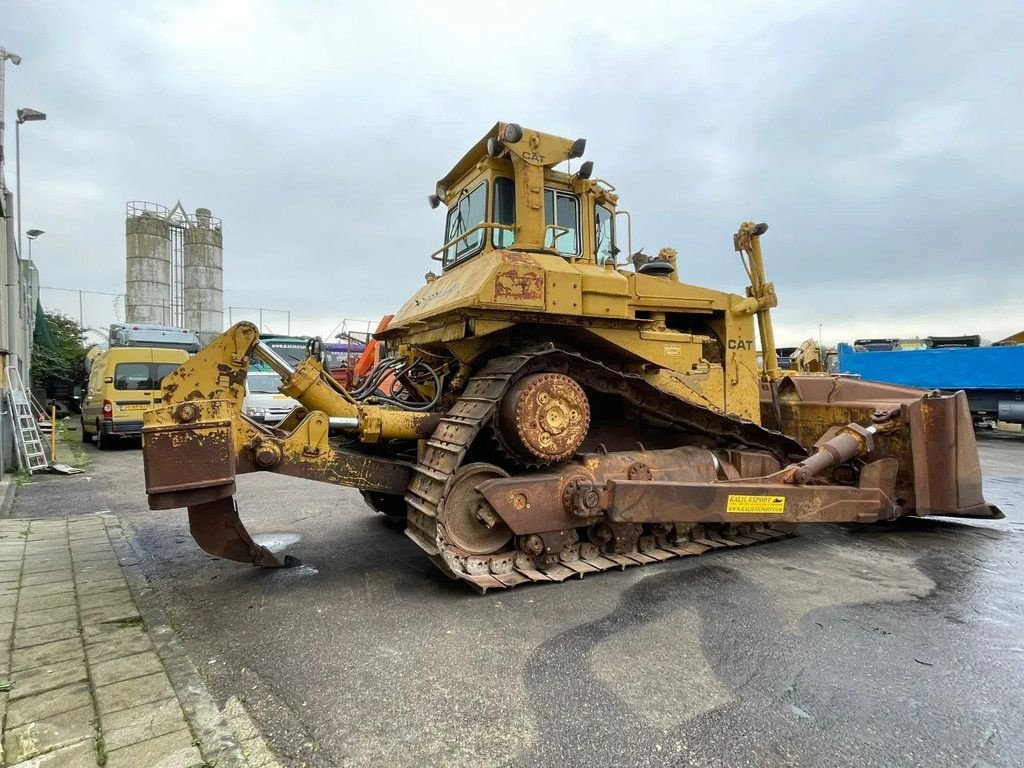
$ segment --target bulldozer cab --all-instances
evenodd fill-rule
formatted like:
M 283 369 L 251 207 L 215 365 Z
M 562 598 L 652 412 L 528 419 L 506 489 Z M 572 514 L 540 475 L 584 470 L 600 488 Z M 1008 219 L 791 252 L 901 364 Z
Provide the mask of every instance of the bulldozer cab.
M 520 127 L 514 123 L 498 123 L 437 183 L 436 194 L 429 198 L 433 206 L 447 205 L 443 246 L 433 254 L 447 271 L 484 252 L 505 249 L 556 254 L 570 261 L 615 267 L 615 235 L 616 196 L 611 185 L 599 179 L 592 179 L 593 163 L 585 162 L 577 170 L 557 171 L 555 167 L 583 155 L 585 139 L 570 140 Z

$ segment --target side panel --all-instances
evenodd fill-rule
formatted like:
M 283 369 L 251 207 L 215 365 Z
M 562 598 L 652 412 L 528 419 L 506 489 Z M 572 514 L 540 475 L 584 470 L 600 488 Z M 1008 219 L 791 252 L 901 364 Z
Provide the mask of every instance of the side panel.
M 839 344 L 840 373 L 860 374 L 865 379 L 933 389 L 955 390 L 962 389 L 1024 389 L 1024 346 L 928 349 L 903 351 L 856 352 L 849 344 Z

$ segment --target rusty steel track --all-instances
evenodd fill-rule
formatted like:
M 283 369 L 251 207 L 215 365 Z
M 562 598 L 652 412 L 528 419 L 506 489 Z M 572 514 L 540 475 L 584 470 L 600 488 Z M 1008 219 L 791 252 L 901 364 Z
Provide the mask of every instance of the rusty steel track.
M 589 542 L 575 544 L 556 565 L 540 569 L 532 556 L 513 548 L 486 555 L 470 555 L 460 550 L 448 538 L 440 517 L 452 480 L 478 435 L 496 416 L 503 396 L 518 379 L 531 372 L 562 371 L 597 392 L 621 397 L 638 411 L 685 434 L 689 440 L 714 447 L 746 447 L 770 451 L 784 461 L 806 455 L 804 449 L 789 437 L 744 420 L 722 414 L 662 392 L 638 376 L 622 373 L 575 353 L 548 346 L 492 360 L 473 377 L 428 440 L 407 491 L 407 535 L 423 549 L 440 569 L 454 578 L 464 580 L 480 591 L 513 587 L 523 583 L 561 581 L 574 576 L 700 554 L 716 549 L 744 546 L 789 536 L 789 531 L 765 525 L 692 526 L 685 534 L 651 533 L 640 536 L 632 552 L 605 554 Z

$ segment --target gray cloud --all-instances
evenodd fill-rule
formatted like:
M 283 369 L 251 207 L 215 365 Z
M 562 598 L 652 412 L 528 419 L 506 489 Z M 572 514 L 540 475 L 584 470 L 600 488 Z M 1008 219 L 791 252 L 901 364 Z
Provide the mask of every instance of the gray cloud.
M 344 316 L 371 318 L 398 306 L 433 265 L 426 257 L 440 242 L 441 219 L 424 204 L 434 182 L 495 120 L 510 119 L 551 132 L 586 136 L 599 174 L 614 182 L 635 219 L 634 247 L 677 246 L 690 282 L 741 291 L 743 274 L 731 249 L 731 232 L 746 217 L 770 222 L 765 255 L 783 304 L 776 314 L 784 341 L 796 342 L 825 325 L 825 337 L 975 331 L 994 338 L 1024 327 L 1024 273 L 1010 239 L 1024 200 L 1018 31 L 1024 6 L 1009 0 L 976 4 L 893 3 L 738 3 L 703 9 L 570 5 L 514 17 L 470 3 L 411 8 L 385 2 L 360 10 L 272 3 L 87 4 L 14 2 L 0 43 L 24 56 L 23 66 L 8 69 L 8 111 L 27 105 L 48 111 L 50 119 L 23 132 L 25 224 L 48 230 L 36 253 L 45 284 L 117 291 L 123 284 L 123 203 L 131 198 L 209 207 L 225 221 L 226 304 L 289 308 L 299 329 L 322 334 Z M 112 318 L 109 298 L 89 304 L 97 325 Z

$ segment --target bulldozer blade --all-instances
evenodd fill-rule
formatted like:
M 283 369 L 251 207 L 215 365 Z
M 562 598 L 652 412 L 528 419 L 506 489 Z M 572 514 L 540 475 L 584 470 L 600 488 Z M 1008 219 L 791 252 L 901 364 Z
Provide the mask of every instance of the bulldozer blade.
M 254 541 L 240 520 L 233 497 L 227 497 L 209 502 L 188 507 L 189 523 L 192 536 L 203 550 L 215 556 L 242 562 L 248 562 L 261 567 L 292 567 L 301 565 L 301 560 L 290 555 L 285 555 L 283 560 L 275 553 Z

